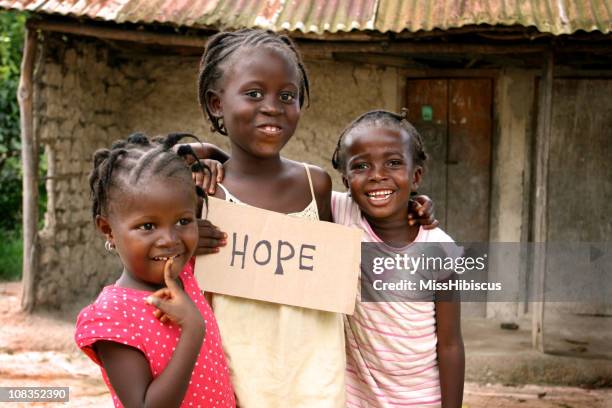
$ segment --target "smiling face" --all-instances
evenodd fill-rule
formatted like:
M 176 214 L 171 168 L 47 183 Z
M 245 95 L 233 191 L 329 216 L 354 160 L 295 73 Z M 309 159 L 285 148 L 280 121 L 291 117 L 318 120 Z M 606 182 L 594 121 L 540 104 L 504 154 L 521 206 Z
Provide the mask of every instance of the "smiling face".
M 120 191 L 111 195 L 108 217 L 99 216 L 95 221 L 98 227 L 116 247 L 125 269 L 124 273 L 128 273 L 132 279 L 142 284 L 154 286 L 162 284 L 164 280 L 163 275 L 164 264 L 168 258 L 174 258 L 172 269 L 175 278 L 194 253 L 198 240 L 198 234 L 196 218 L 196 196 L 192 184 L 181 179 L 153 177 L 145 183 L 140 183 L 136 186 L 123 186 Z
M 353 198 L 367 218 L 378 220 L 407 220 L 408 204 L 411 192 L 416 190 L 421 178 L 422 170 L 420 166 L 414 166 L 410 149 L 410 136 L 403 130 L 397 130 L 384 127 L 375 127 L 366 126 L 356 128 L 346 135 L 344 141 L 345 166 L 343 178 L 344 183 L 350 190 Z
M 296 64 L 277 50 L 266 48 L 245 48 L 236 53 L 219 82 L 219 90 L 208 92 L 207 99 L 209 110 L 216 116 L 221 117 L 231 141 L 233 150 L 240 149 L 255 157 L 265 158 L 277 155 L 294 133 L 298 122 L 300 113 L 299 96 L 300 78 Z

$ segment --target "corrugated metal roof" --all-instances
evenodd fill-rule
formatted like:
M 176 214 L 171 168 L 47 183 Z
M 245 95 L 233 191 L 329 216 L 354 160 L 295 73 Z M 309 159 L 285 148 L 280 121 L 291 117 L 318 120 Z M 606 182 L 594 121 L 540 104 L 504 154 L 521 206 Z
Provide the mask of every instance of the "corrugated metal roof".
M 612 0 L 445 0 L 428 1 L 416 0 L 380 0 L 375 26 L 376 30 L 383 32 L 397 32 L 405 29 L 411 31 L 455 28 L 474 24 L 535 26 L 541 32 L 560 34 L 569 34 L 579 30 L 609 33 L 612 27 Z
M 457 28 L 469 25 L 485 24 L 535 26 L 539 31 L 556 35 L 572 33 L 579 30 L 609 33 L 612 27 L 612 0 L 311 0 L 95 0 L 0 0 L 0 8 L 32 11 L 38 13 L 83 17 L 117 22 L 148 23 L 167 23 L 179 26 L 232 28 L 247 27 L 269 28 L 276 31 L 285 30 L 316 34 L 371 30 L 382 32 L 394 32 Z

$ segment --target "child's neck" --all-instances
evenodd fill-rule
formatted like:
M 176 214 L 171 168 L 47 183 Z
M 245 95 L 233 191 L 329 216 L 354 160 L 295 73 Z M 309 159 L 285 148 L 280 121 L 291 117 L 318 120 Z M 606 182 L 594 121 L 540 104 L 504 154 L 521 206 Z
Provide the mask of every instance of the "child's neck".
M 408 222 L 407 213 L 400 216 L 390 217 L 382 219 L 378 219 L 370 217 L 366 214 L 364 214 L 365 217 L 375 234 L 384 242 L 393 246 L 405 246 L 415 241 L 419 231 L 419 225 L 410 226 Z
M 124 269 L 120 277 L 115 283 L 116 286 L 138 290 L 145 291 L 154 292 L 166 286 L 163 282 L 158 285 L 156 285 L 136 279 L 127 271 Z
M 282 169 L 283 163 L 280 155 L 266 158 L 258 158 L 246 152 L 239 148 L 233 148 L 230 159 L 225 163 L 224 167 L 226 172 L 230 172 L 236 175 L 245 176 L 269 177 L 278 175 Z

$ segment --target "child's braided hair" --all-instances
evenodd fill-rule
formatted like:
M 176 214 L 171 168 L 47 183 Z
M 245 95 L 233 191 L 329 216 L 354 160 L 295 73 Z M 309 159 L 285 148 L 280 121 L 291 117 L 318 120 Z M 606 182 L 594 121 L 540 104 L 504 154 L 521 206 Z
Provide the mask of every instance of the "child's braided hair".
M 110 149 L 99 149 L 93 155 L 94 167 L 89 176 L 89 183 L 93 202 L 92 213 L 94 220 L 100 215 L 106 215 L 111 190 L 127 185 L 134 185 L 145 175 L 152 175 L 166 177 L 184 177 L 186 182 L 191 182 L 191 172 L 201 172 L 210 171 L 207 166 L 201 163 L 189 145 L 181 145 L 176 152 L 172 149 L 181 139 L 188 137 L 199 141 L 197 137 L 188 133 L 173 133 L 161 138 L 149 139 L 144 133 L 134 133 L 125 140 L 120 140 L 113 143 Z M 201 187 L 195 186 L 196 194 L 207 203 L 207 196 Z M 187 157 L 194 159 L 193 163 L 190 167 L 185 161 Z
M 243 29 L 236 31 L 226 31 L 217 33 L 209 39 L 201 59 L 198 80 L 198 98 L 200 107 L 206 114 L 212 125 L 211 130 L 227 135 L 222 119 L 213 115 L 208 108 L 206 100 L 206 93 L 217 86 L 232 59 L 239 49 L 250 47 L 263 47 L 279 51 L 296 65 L 300 77 L 299 90 L 299 102 L 300 108 L 309 98 L 309 82 L 304 64 L 295 44 L 289 37 L 275 33 L 269 30 L 253 29 Z
M 375 110 L 367 112 L 363 114 L 354 120 L 341 132 L 332 159 L 333 168 L 343 173 L 345 172 L 345 148 L 343 141 L 348 134 L 357 128 L 372 127 L 384 127 L 397 130 L 403 130 L 410 136 L 410 140 L 413 164 L 423 167 L 427 157 L 421 135 L 407 119 L 408 109 L 402 108 L 400 114 L 384 110 Z

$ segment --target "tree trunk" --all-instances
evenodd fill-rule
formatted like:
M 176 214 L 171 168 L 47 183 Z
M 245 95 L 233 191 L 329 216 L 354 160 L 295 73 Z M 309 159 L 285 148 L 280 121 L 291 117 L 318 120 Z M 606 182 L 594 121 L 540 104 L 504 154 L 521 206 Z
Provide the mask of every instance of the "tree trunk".
M 37 235 L 38 205 L 38 147 L 33 130 L 33 75 L 37 41 L 35 30 L 26 29 L 24 49 L 19 86 L 17 94 L 20 110 L 21 138 L 21 155 L 23 171 L 23 257 L 21 306 L 24 311 L 31 312 L 35 305 L 35 282 L 37 262 Z

